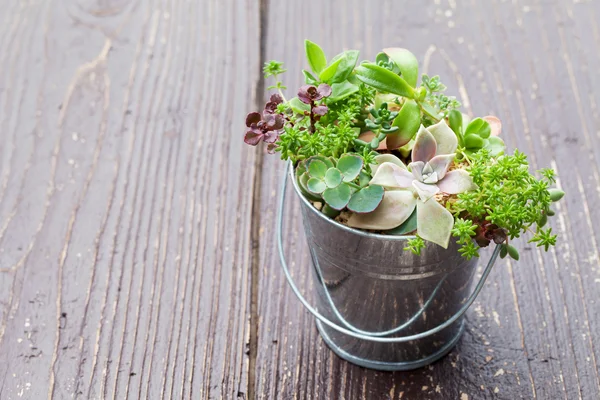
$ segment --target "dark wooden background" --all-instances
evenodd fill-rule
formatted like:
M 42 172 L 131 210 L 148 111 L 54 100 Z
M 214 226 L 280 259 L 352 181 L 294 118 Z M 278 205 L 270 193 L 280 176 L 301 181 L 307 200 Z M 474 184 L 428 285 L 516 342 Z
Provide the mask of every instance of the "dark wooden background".
M 222 398 L 227 399 L 596 399 L 600 398 L 600 261 L 595 227 L 600 223 L 600 99 L 600 3 L 590 0 L 281 1 L 203 0 L 84 0 L 74 1 L 14 0 L 1 3 L 0 27 L 0 399 Z M 358 48 L 363 58 L 371 58 L 384 46 L 408 47 L 423 61 L 422 69 L 439 75 L 472 114 L 501 116 L 507 146 L 527 152 L 534 167 L 553 166 L 560 174 L 559 185 L 569 194 L 560 204 L 552 226 L 560 235 L 560 244 L 548 254 L 526 244 L 520 262 L 498 262 L 481 296 L 468 315 L 468 329 L 456 349 L 441 362 L 411 373 L 373 372 L 341 361 L 326 348 L 308 315 L 286 285 L 275 250 L 275 213 L 283 162 L 242 143 L 244 114 L 260 107 L 265 97 L 260 65 L 269 58 L 286 61 L 289 93 L 301 83 L 304 37 L 319 42 L 330 56 L 343 49 Z M 287 210 L 287 245 L 295 277 L 310 296 L 309 264 L 296 201 Z

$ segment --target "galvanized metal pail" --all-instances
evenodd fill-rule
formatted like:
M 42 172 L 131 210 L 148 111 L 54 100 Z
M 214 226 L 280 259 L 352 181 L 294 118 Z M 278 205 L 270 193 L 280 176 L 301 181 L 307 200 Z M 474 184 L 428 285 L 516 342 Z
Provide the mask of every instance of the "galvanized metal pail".
M 420 257 L 403 250 L 411 236 L 392 236 L 370 233 L 350 228 L 327 217 L 317 210 L 300 192 L 291 165 L 289 171 L 296 192 L 301 201 L 304 228 L 312 259 L 317 291 L 316 307 L 312 307 L 302 296 L 290 275 L 283 251 L 282 238 L 283 209 L 287 179 L 285 175 L 280 204 L 278 242 L 281 261 L 287 278 L 295 293 L 311 313 L 317 317 L 317 327 L 326 344 L 340 357 L 364 367 L 382 370 L 406 370 L 418 368 L 431 363 L 447 354 L 457 342 L 464 329 L 463 315 L 479 293 L 500 250 L 497 246 L 475 290 L 470 292 L 476 269 L 477 258 L 467 261 L 458 253 L 456 242 L 451 243 L 447 250 L 428 242 Z

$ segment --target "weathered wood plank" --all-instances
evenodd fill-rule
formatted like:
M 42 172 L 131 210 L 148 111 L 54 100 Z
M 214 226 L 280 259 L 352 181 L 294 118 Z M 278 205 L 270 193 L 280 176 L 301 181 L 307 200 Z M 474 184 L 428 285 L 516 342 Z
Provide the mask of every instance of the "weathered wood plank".
M 296 4 L 269 3 L 266 57 L 286 61 L 289 72 L 286 77 L 290 96 L 300 83 L 300 73 L 305 63 L 300 47 L 305 37 L 322 44 L 328 55 L 345 48 L 358 48 L 363 58 L 372 58 L 382 46 L 396 45 L 410 47 L 420 59 L 426 58 L 430 73 L 440 74 L 452 93 L 457 93 L 469 111 L 479 115 L 496 114 L 504 121 L 507 145 L 530 153 L 533 167 L 555 166 L 561 175 L 560 185 L 570 194 L 559 207 L 562 214 L 553 224 L 563 243 L 547 254 L 527 245 L 520 262 L 498 262 L 481 296 L 468 315 L 468 330 L 456 349 L 448 357 L 430 367 L 409 373 L 377 373 L 353 366 L 335 357 L 318 336 L 313 321 L 287 288 L 271 238 L 275 231 L 275 212 L 282 162 L 267 157 L 263 171 L 262 242 L 259 300 L 258 360 L 256 374 L 257 396 L 263 398 L 459 398 L 465 394 L 469 398 L 598 398 L 598 329 L 597 315 L 598 239 L 592 229 L 600 217 L 593 207 L 598 204 L 597 139 L 598 110 L 594 95 L 600 88 L 593 66 L 598 62 L 597 54 L 586 49 L 598 47 L 597 5 L 589 2 L 553 2 L 518 4 L 502 1 L 482 2 L 387 2 L 375 7 L 357 1 L 322 5 L 310 1 Z M 298 284 L 311 296 L 309 264 L 297 203 L 292 201 L 286 214 L 287 253 Z
M 4 4 L 0 29 L 0 179 L 2 187 L 0 206 L 0 359 L 0 398 L 233 398 L 247 394 L 249 357 L 245 354 L 249 328 L 252 195 L 256 154 L 241 143 L 245 110 L 251 107 L 259 74 L 259 12 L 257 4 L 210 0 L 203 2 L 74 2 L 55 4 L 39 1 Z

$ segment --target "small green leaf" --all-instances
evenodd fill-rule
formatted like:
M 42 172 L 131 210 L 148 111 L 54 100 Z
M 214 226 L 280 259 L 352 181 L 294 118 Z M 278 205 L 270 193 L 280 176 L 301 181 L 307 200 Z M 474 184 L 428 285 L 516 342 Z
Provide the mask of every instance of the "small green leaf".
M 340 158 L 337 164 L 337 168 L 340 170 L 343 175 L 344 182 L 350 182 L 354 180 L 359 174 L 363 166 L 363 162 L 362 158 L 357 156 L 353 155 L 346 154 Z
M 334 83 L 331 85 L 332 89 L 332 94 L 328 98 L 329 103 L 333 103 L 343 99 L 355 93 L 359 90 L 359 87 L 347 81 L 345 81 L 338 83 Z
M 305 83 L 308 84 L 313 85 L 317 85 L 319 82 L 317 78 L 309 72 L 305 70 L 302 70 L 303 73 L 305 78 Z
M 462 113 L 459 111 L 454 109 L 449 112 L 449 125 L 450 127 L 455 133 L 459 138 L 462 137 L 462 126 L 463 122 Z
M 491 128 L 488 122 L 479 117 L 474 119 L 470 122 L 465 130 L 465 136 L 471 134 L 475 134 L 479 136 L 484 139 L 486 139 L 490 136 L 491 132 Z
M 308 181 L 310 178 L 307 172 L 305 172 L 298 178 L 298 182 L 299 184 L 300 190 L 305 197 L 310 200 L 315 201 L 322 201 L 321 197 L 315 194 L 311 193 L 309 189 L 308 188 Z
M 507 245 L 508 249 L 508 253 L 510 256 L 512 258 L 517 261 L 519 260 L 519 253 L 517 249 L 515 247 L 511 245 Z
M 305 48 L 307 60 L 309 65 L 313 71 L 318 74 L 326 67 L 327 63 L 325 54 L 320 46 L 315 43 L 305 39 Z
M 410 98 L 414 98 L 414 90 L 403 78 L 384 68 L 371 63 L 364 63 L 356 67 L 356 75 L 359 80 L 381 92 L 392 93 L 401 96 Z
M 331 218 L 333 218 L 338 217 L 336 216 L 340 214 L 340 211 L 332 208 L 328 205 L 325 203 L 321 209 L 321 212 L 327 216 Z
M 416 87 L 418 79 L 418 61 L 413 53 L 403 48 L 388 48 L 383 50 L 388 56 L 399 68 L 402 76 L 411 87 Z
M 301 101 L 296 97 L 293 97 L 289 102 L 289 104 L 293 111 L 299 114 L 305 114 L 305 112 L 310 112 L 310 105 L 306 104 Z
M 335 73 L 331 79 L 331 83 L 339 83 L 345 81 L 352 72 L 353 71 L 359 56 L 359 51 L 355 50 L 348 50 L 340 54 L 341 61 L 336 69 Z
M 322 179 L 324 178 L 328 169 L 327 165 L 323 161 L 316 159 L 314 159 L 309 163 L 308 170 L 309 175 L 313 178 L 317 178 Z
M 326 173 L 325 176 L 324 181 L 328 188 L 333 188 L 339 186 L 342 181 L 342 175 L 339 169 L 335 168 L 329 168 Z
M 484 148 L 490 151 L 490 156 L 495 157 L 496 157 L 503 154 L 505 150 L 505 146 L 504 141 L 500 138 L 496 136 L 491 136 L 487 139 L 487 143 L 486 143 Z
M 540 218 L 537 224 L 540 228 L 541 227 L 545 226 L 548 220 L 548 217 L 546 213 L 542 213 Z
M 341 210 L 346 207 L 346 206 L 350 200 L 352 192 L 349 186 L 345 184 L 342 184 L 334 188 L 330 188 L 326 189 L 323 193 L 323 198 L 330 207 L 336 210 Z
M 388 135 L 386 140 L 387 150 L 393 150 L 403 146 L 409 142 L 416 135 L 421 123 L 421 112 L 420 108 L 416 102 L 412 100 L 407 100 L 404 104 L 393 122 L 393 126 L 399 128 L 398 132 Z
M 383 199 L 384 191 L 383 187 L 376 185 L 370 185 L 355 192 L 352 196 L 348 204 L 348 209 L 357 213 L 368 213 L 374 211 L 379 205 Z
M 555 188 L 550 188 L 552 189 L 548 189 L 549 195 L 550 193 L 550 198 L 552 202 L 556 202 L 563 198 L 565 194 L 565 192 L 559 189 Z
M 323 82 L 325 82 L 329 83 L 335 74 L 339 66 L 342 61 L 342 59 L 339 55 L 335 57 L 334 57 L 326 67 L 326 68 L 321 71 L 319 75 L 319 79 Z
M 316 155 L 310 157 L 303 162 L 307 164 L 305 165 L 309 165 L 313 160 L 319 160 L 325 163 L 327 167 L 327 168 L 331 168 L 335 166 L 334 163 L 331 158 L 322 156 L 320 155 Z
M 507 256 L 508 252 L 508 245 L 504 244 L 500 245 L 502 246 L 500 252 L 500 257 L 503 259 Z
M 318 178 L 313 178 L 309 179 L 307 183 L 307 187 L 309 191 L 316 194 L 320 194 L 324 192 L 327 188 L 327 187 L 324 181 Z
M 549 216 L 554 216 L 556 214 L 554 210 L 550 209 L 548 209 L 547 214 Z
M 371 178 L 368 174 L 361 170 L 359 174 L 359 186 L 362 187 L 366 187 L 369 183 L 371 179 Z
M 399 236 L 408 234 L 415 231 L 417 228 L 417 215 L 416 210 L 408 217 L 406 221 L 399 226 L 393 229 L 385 231 L 386 234 Z
M 475 134 L 468 134 L 470 135 L 466 135 L 464 139 L 465 147 L 470 149 L 477 148 L 481 148 L 485 145 L 485 141 L 482 138 Z

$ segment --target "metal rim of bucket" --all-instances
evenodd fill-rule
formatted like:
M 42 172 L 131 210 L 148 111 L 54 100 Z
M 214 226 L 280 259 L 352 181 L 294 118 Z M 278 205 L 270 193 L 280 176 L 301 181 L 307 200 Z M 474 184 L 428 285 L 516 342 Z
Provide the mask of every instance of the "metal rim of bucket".
M 347 329 L 331 321 L 320 313 L 313 307 L 309 303 L 304 297 L 296 285 L 289 270 L 283 248 L 283 216 L 286 194 L 288 174 L 288 169 L 293 180 L 294 178 L 292 162 L 288 162 L 289 166 L 283 174 L 278 214 L 277 227 L 277 235 L 278 251 L 282 268 L 287 281 L 295 295 L 309 312 L 322 323 L 342 333 L 357 339 L 368 341 L 383 343 L 399 343 L 422 339 L 441 331 L 454 323 L 463 316 L 478 296 L 484 285 L 500 252 L 500 245 L 496 245 L 491 257 L 483 271 L 481 278 L 477 283 L 473 292 L 459 310 L 445 322 L 431 329 L 417 334 L 392 338 L 386 337 L 373 336 Z M 361 231 L 345 226 L 327 217 L 321 213 L 317 213 L 320 217 L 325 219 L 329 222 L 345 230 L 359 235 L 384 239 L 389 240 L 404 240 L 415 236 L 389 236 Z M 301 201 L 308 202 L 301 194 Z M 428 362 L 435 361 L 433 359 Z

